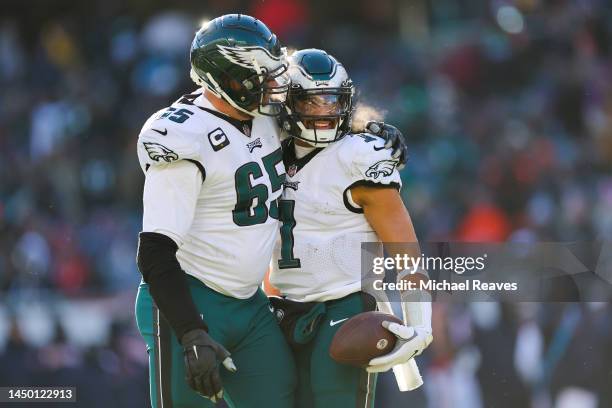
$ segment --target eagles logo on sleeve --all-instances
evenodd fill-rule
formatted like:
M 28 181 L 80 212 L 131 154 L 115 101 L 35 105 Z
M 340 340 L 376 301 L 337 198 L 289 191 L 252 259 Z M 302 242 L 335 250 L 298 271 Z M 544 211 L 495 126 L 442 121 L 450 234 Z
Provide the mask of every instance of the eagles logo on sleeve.
M 178 159 L 178 155 L 173 151 L 162 145 L 158 143 L 148 142 L 142 142 L 150 158 L 155 161 L 159 161 L 161 159 L 168 163 Z
M 366 177 L 377 179 L 381 175 L 385 177 L 391 176 L 394 170 L 398 163 L 398 160 L 392 160 L 389 159 L 385 160 L 381 160 L 377 162 L 368 168 L 365 173 Z

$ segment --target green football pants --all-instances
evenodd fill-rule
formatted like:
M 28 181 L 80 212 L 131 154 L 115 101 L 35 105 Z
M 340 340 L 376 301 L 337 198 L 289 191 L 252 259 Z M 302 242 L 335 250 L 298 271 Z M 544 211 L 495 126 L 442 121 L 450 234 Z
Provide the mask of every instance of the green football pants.
M 267 297 L 260 289 L 250 299 L 237 299 L 223 295 L 209 288 L 193 277 L 188 277 L 191 294 L 198 310 L 202 313 L 209 328 L 209 335 L 229 351 L 238 370 L 233 374 L 220 365 L 221 377 L 224 389 L 224 398 L 229 407 L 246 408 L 292 408 L 296 383 L 295 368 L 291 352 L 270 309 Z M 149 359 L 150 393 L 153 408 L 202 408 L 215 406 L 212 402 L 193 391 L 185 381 L 183 350 L 167 322 L 157 308 L 149 292 L 148 285 L 141 282 L 136 301 L 136 317 L 138 328 L 146 343 Z
M 364 293 L 356 292 L 343 298 L 326 302 L 326 313 L 319 324 L 316 335 L 308 344 L 293 350 L 298 376 L 298 386 L 296 392 L 296 408 L 320 408 L 373 407 L 377 375 L 373 374 L 368 374 L 365 369 L 337 363 L 330 357 L 329 352 L 330 345 L 335 334 L 346 320 L 360 313 L 375 309 L 375 302 Z

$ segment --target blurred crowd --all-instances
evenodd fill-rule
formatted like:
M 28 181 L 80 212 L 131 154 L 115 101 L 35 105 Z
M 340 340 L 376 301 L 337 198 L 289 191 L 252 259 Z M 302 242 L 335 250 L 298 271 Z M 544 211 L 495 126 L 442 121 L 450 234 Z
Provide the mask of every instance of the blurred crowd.
M 136 137 L 147 116 L 195 88 L 188 77 L 190 40 L 202 20 L 238 10 L 260 17 L 290 48 L 315 47 L 326 49 L 344 63 L 357 86 L 360 102 L 377 108 L 408 137 L 411 159 L 402 175 L 404 196 L 421 241 L 587 241 L 612 238 L 612 6 L 603 0 L 490 0 L 468 1 L 445 0 L 311 1 L 293 0 L 181 2 L 104 1 L 80 2 L 60 0 L 33 5 L 10 2 L 0 19 L 0 347 L 0 384 L 79 384 L 82 394 L 101 395 L 85 406 L 144 406 L 147 397 L 146 354 L 134 327 L 132 304 L 139 278 L 134 259 L 141 220 L 142 175 L 135 152 Z M 388 374 L 381 379 L 380 402 L 410 400 L 414 406 L 517 407 L 611 406 L 612 356 L 611 310 L 609 304 L 555 305 L 486 303 L 467 305 L 436 305 L 434 318 L 436 340 L 420 362 L 427 381 L 423 391 L 400 396 Z

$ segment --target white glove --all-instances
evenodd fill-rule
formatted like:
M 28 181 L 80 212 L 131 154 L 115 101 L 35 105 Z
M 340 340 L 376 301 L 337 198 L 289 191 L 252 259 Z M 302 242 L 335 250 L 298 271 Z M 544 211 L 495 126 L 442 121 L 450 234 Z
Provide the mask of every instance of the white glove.
M 396 344 L 393 350 L 385 355 L 372 359 L 366 369 L 369 372 L 382 372 L 387 371 L 396 365 L 402 364 L 419 355 L 429 346 L 433 339 L 431 324 L 431 317 L 432 313 L 431 304 L 431 295 L 426 291 L 417 291 L 402 292 L 402 310 L 404 325 L 387 321 L 382 322 L 383 327 L 393 333 L 397 338 Z
M 433 338 L 431 330 L 424 327 L 413 327 L 399 324 L 394 322 L 384 321 L 382 323 L 383 327 L 393 333 L 397 338 L 396 344 L 393 350 L 385 355 L 370 360 L 368 367 L 366 367 L 367 372 L 383 372 L 387 371 L 396 365 L 404 363 L 416 356 L 420 355 L 425 348 L 432 342 Z

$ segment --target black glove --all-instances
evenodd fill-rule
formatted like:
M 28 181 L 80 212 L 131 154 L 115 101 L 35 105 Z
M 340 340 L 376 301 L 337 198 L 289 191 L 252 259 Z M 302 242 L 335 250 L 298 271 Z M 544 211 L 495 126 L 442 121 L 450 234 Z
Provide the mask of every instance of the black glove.
M 402 170 L 405 166 L 408 160 L 408 148 L 403 134 L 395 127 L 384 122 L 370 121 L 366 123 L 365 130 L 375 135 L 382 137 L 386 141 L 385 148 L 392 149 L 392 157 L 398 160 L 397 170 Z
M 235 372 L 236 368 L 230 356 L 230 353 L 221 345 L 213 340 L 205 330 L 201 329 L 196 329 L 186 332 L 180 340 L 184 350 L 184 357 L 186 373 L 186 381 L 191 388 L 203 396 L 209 398 L 215 403 L 222 398 L 223 393 L 219 370 L 219 364 L 221 363 L 230 371 Z

